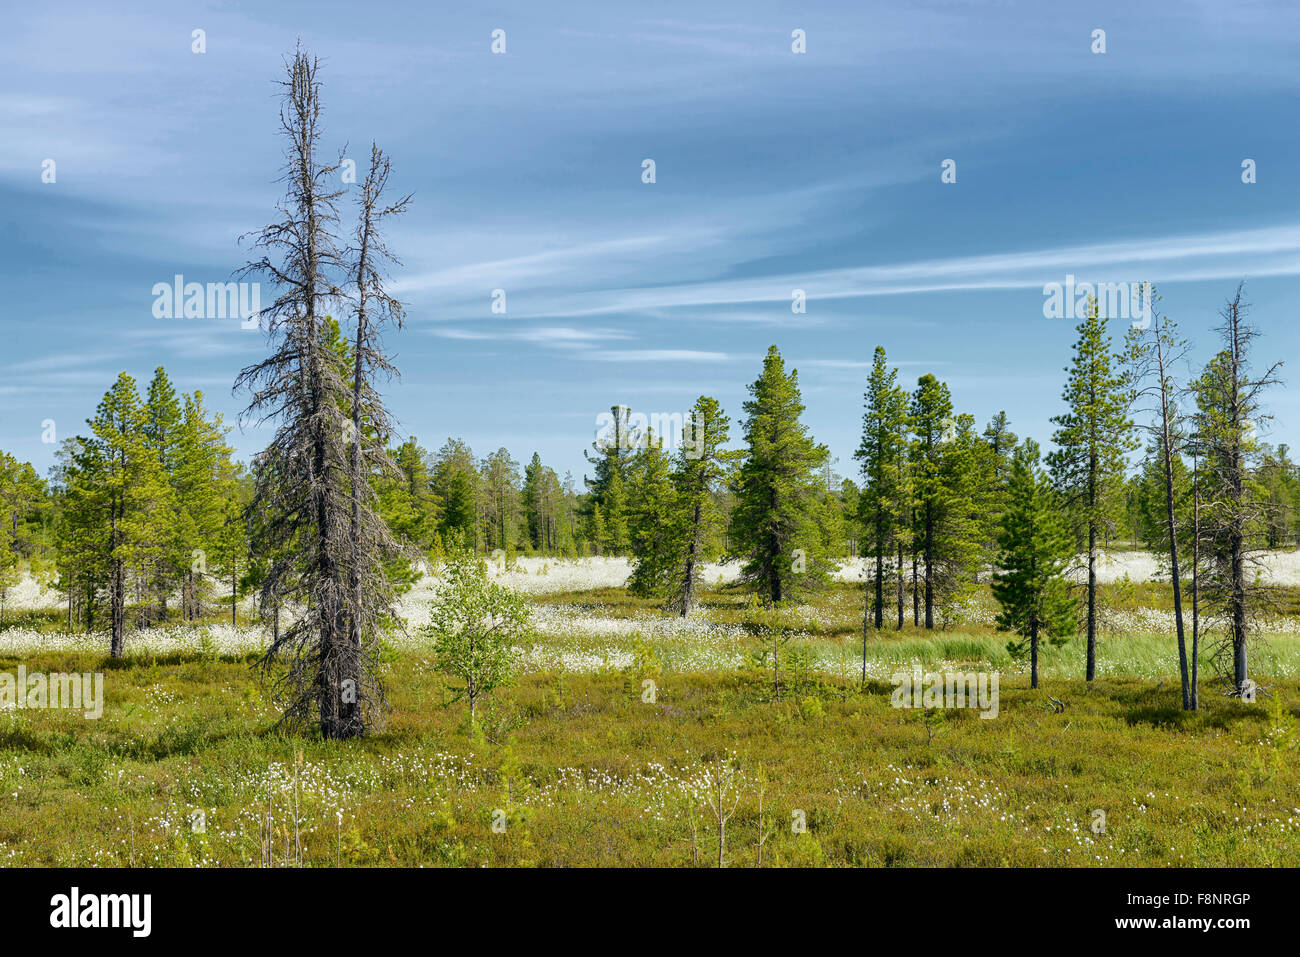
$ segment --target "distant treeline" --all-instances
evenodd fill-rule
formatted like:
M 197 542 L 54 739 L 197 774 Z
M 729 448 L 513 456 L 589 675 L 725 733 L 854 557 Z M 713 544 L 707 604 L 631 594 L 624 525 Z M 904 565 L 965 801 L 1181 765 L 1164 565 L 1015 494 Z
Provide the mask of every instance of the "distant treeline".
M 827 448 L 805 426 L 797 376 L 773 345 L 749 390 L 739 447 L 728 449 L 730 421 L 714 398 L 701 396 L 690 413 L 691 440 L 671 449 L 653 433 L 619 434 L 627 409 L 614 406 L 615 435 L 593 442 L 584 490 L 533 455 L 523 467 L 504 447 L 479 459 L 463 440 L 450 438 L 432 454 L 413 436 L 397 444 L 362 421 L 367 441 L 387 448 L 396 469 L 374 469 L 368 477 L 379 515 L 408 550 L 386 566 L 399 589 L 414 579 L 421 556 L 436 561 L 452 546 L 484 554 L 623 555 L 634 560 L 630 588 L 687 614 L 696 600 L 702 563 L 728 557 L 743 561 L 743 579 L 766 604 L 794 600 L 825 583 L 835 560 L 856 555 L 869 559 L 864 627 L 944 627 L 980 578 L 1014 563 L 1019 543 L 1006 541 L 1009 510 L 1041 504 L 1065 524 L 1062 575 L 1079 554 L 1089 582 L 1078 622 L 1089 636 L 1089 677 L 1095 672 L 1096 562 L 1100 547 L 1132 543 L 1161 554 L 1192 585 L 1193 633 L 1217 612 L 1243 642 L 1254 586 L 1247 573 L 1252 551 L 1295 547 L 1300 533 L 1300 474 L 1286 447 L 1264 444 L 1259 390 L 1273 383 L 1273 369 L 1251 378 L 1246 357 L 1256 333 L 1243 323 L 1240 290 L 1225 312 L 1224 349 L 1182 386 L 1173 381 L 1186 352 L 1167 316 L 1131 332 L 1117 353 L 1094 301 L 1079 330 L 1050 452 L 1040 467 L 1038 445 L 1013 433 L 1004 412 L 980 428 L 973 416 L 955 411 L 948 385 L 927 373 L 908 392 L 878 347 L 866 386 L 858 480 L 835 475 Z M 129 607 L 136 627 L 203 614 L 215 580 L 227 582 L 233 598 L 258 586 L 268 558 L 258 550 L 258 508 L 250 508 L 260 459 L 249 468 L 232 460 L 222 419 L 206 410 L 201 392 L 179 395 L 160 366 L 143 398 L 125 372 L 112 384 L 83 435 L 64 440 L 47 481 L 6 453 L 0 473 L 0 586 L 11 587 L 23 561 L 39 574 L 53 565 L 67 601 L 68 626 L 122 628 Z M 344 374 L 352 361 L 351 346 L 331 319 L 321 326 L 321 349 Z M 1046 628 L 1053 615 L 1045 604 L 1030 629 Z

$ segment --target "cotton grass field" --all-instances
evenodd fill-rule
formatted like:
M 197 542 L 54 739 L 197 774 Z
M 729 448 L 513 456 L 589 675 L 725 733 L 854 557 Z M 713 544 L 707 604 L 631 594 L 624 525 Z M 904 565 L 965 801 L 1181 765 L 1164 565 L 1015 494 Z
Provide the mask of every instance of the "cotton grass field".
M 427 577 L 402 599 L 407 633 L 393 636 L 383 664 L 392 711 L 382 732 L 342 745 L 280 731 L 270 687 L 252 667 L 267 639 L 247 604 L 232 628 L 226 603 L 199 625 L 172 624 L 132 633 L 122 662 L 108 659 L 106 636 L 64 633 L 58 597 L 29 579 L 8 593 L 0 639 L 0 672 L 104 672 L 104 717 L 87 721 L 77 710 L 0 710 L 0 862 L 14 866 L 718 866 L 720 847 L 714 806 L 733 807 L 720 857 L 726 866 L 1183 866 L 1300 865 L 1300 621 L 1286 614 L 1300 594 L 1300 564 L 1292 553 L 1269 559 L 1280 611 L 1263 621 L 1251 668 L 1265 693 L 1252 704 L 1223 696 L 1208 655 L 1202 656 L 1201 713 L 1181 712 L 1168 592 L 1148 556 L 1119 553 L 1105 564 L 1098 681 L 1085 685 L 1082 642 L 1044 647 L 1041 689 L 1030 691 L 1026 663 L 1010 655 L 985 585 L 945 630 L 870 633 L 863 665 L 861 568 L 851 563 L 813 604 L 767 612 L 734 586 L 736 566 L 709 566 L 704 607 L 684 620 L 625 594 L 626 561 L 520 559 L 493 574 L 532 602 L 535 640 L 519 650 L 519 681 L 496 694 L 472 733 L 418 632 L 438 580 Z M 976 710 L 893 708 L 891 675 L 912 669 L 998 672 L 999 716 L 984 721 Z M 790 636 L 779 652 L 780 691 L 774 693 L 770 635 L 775 627 Z

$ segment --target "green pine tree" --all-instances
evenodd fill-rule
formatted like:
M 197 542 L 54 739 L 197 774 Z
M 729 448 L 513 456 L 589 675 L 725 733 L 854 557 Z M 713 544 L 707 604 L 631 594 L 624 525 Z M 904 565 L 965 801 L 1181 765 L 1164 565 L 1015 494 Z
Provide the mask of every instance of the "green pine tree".
M 774 344 L 768 351 L 760 377 L 748 387 L 752 398 L 743 405 L 747 414 L 744 429 L 747 451 L 735 479 L 736 502 L 731 518 L 731 549 L 743 558 L 741 578 L 755 590 L 766 606 L 800 598 L 804 593 L 825 583 L 827 568 L 817 523 L 822 510 L 821 493 L 824 486 L 818 473 L 830 455 L 826 446 L 817 444 L 799 418 L 803 411 L 795 369 L 787 374 L 780 352 Z
M 167 536 L 171 507 L 171 491 L 157 454 L 148 446 L 145 431 L 146 416 L 133 378 L 123 372 L 101 401 L 94 417 L 88 421 L 92 435 L 78 443 L 78 507 L 85 510 L 77 524 L 95 535 L 94 548 L 98 554 L 92 567 L 104 577 L 92 585 L 107 592 L 110 615 L 110 654 L 119 659 L 125 651 L 127 594 L 132 578 L 145 575 L 158 564 Z
M 178 465 L 179 443 L 183 419 L 181 402 L 163 366 L 158 366 L 148 388 L 143 421 L 144 438 L 148 447 L 157 457 L 159 465 L 167 475 L 175 493 L 179 492 L 170 480 Z M 158 566 L 151 572 L 152 588 L 157 598 L 159 619 L 166 621 L 168 597 L 178 582 L 189 560 L 185 553 L 184 524 L 180 519 L 186 505 L 183 494 L 173 494 L 171 499 L 172 521 L 168 524 L 166 541 L 161 544 Z
M 1047 458 L 1051 474 L 1073 517 L 1077 544 L 1087 549 L 1086 678 L 1092 682 L 1096 671 L 1097 597 L 1096 567 L 1099 541 L 1111 531 L 1119 509 L 1127 455 L 1136 446 L 1128 413 L 1131 397 L 1127 376 L 1118 369 L 1106 330 L 1107 319 L 1100 316 L 1096 298 L 1090 298 L 1085 319 L 1077 326 L 1078 338 L 1063 395 L 1068 410 L 1050 420 L 1058 427 L 1052 438 L 1056 448 Z
M 432 491 L 441 503 L 441 514 L 438 524 L 438 530 L 444 543 L 460 543 L 474 551 L 477 547 L 479 492 L 479 472 L 470 447 L 463 440 L 449 438 L 436 455 L 432 476 Z
M 910 453 L 915 500 L 915 533 L 921 551 L 924 573 L 924 619 L 926 629 L 934 629 L 935 594 L 941 522 L 948 503 L 949 490 L 945 480 L 943 443 L 952 437 L 955 427 L 952 415 L 952 404 L 948 387 L 929 373 L 919 378 L 909 411 L 909 426 L 913 436 Z
M 598 503 L 593 503 L 587 517 L 586 539 L 591 545 L 594 554 L 601 554 L 606 536 L 603 513 Z
M 1030 440 L 1015 454 L 1009 481 L 1007 504 L 1002 516 L 997 565 L 991 588 L 1002 609 L 997 620 L 998 628 L 1015 632 L 1027 643 L 1031 666 L 1031 688 L 1038 688 L 1038 659 L 1040 636 L 1060 640 L 1074 631 L 1074 600 L 1069 596 L 1066 572 L 1073 556 L 1073 540 L 1060 516 L 1056 495 L 1038 465 L 1039 447 Z M 1023 644 L 1012 643 L 1012 653 L 1023 653 Z
M 963 414 L 956 417 L 950 439 L 942 444 L 940 457 L 943 498 L 937 526 L 939 531 L 935 552 L 935 603 L 945 625 L 973 590 L 981 569 L 993 561 L 994 554 L 987 549 L 989 517 L 997 508 L 997 478 L 996 461 L 989 446 L 976 431 L 973 415 Z
M 860 461 L 864 483 L 858 499 L 858 517 L 865 531 L 865 553 L 873 564 L 868 583 L 868 599 L 864 606 L 863 681 L 866 667 L 866 627 L 870 610 L 874 608 L 874 626 L 878 630 L 883 626 L 885 569 L 903 532 L 909 499 L 907 458 L 908 442 L 908 396 L 897 383 L 898 371 L 887 367 L 885 350 L 878 346 L 875 350 L 873 365 L 866 388 L 862 439 L 855 455 Z
M 627 515 L 628 536 L 633 567 L 627 586 L 631 593 L 640 597 L 667 598 L 674 584 L 683 526 L 671 473 L 669 459 L 657 437 L 650 434 L 635 452 L 629 464 L 629 489 Z
M 701 585 L 701 568 L 707 546 L 711 542 L 722 519 L 717 492 L 734 456 L 724 450 L 729 436 L 730 421 L 715 398 L 700 395 L 691 411 L 686 441 L 679 447 L 673 472 L 681 531 L 670 606 L 684 617 L 693 612 Z
M 480 467 L 484 504 L 484 542 L 487 549 L 511 550 L 519 545 L 519 527 L 521 511 L 521 497 L 519 465 L 505 448 L 501 448 L 486 457 Z
M 210 417 L 200 391 L 183 396 L 183 409 L 175 445 L 174 464 L 169 477 L 176 504 L 172 539 L 182 573 L 183 615 L 190 621 L 203 615 L 203 600 L 212 586 L 210 563 L 215 563 L 222 546 L 222 536 L 230 516 L 232 501 L 239 494 L 233 483 L 234 471 L 230 449 L 225 442 L 226 428 L 218 417 Z
M 630 551 L 630 544 L 627 519 L 627 495 L 625 473 L 628 467 L 626 462 L 610 472 L 600 503 L 602 509 L 604 534 L 601 540 L 602 552 L 607 555 L 625 555 Z
M 1014 455 L 1019 441 L 1015 433 L 1010 430 L 1008 417 L 1004 411 L 1000 411 L 991 418 L 982 435 L 984 448 L 980 450 L 981 474 L 984 478 L 985 486 L 982 491 L 982 498 L 985 509 L 982 525 L 983 529 L 983 549 L 990 565 L 997 551 L 997 541 L 1001 526 L 1001 515 L 1006 503 L 1007 493 Z
M 628 549 L 625 509 L 625 469 L 635 445 L 635 437 L 631 434 L 628 423 L 630 410 L 627 406 L 615 405 L 610 408 L 610 427 L 602 430 L 591 446 L 596 454 L 586 453 L 587 461 L 594 466 L 594 478 L 584 479 L 588 493 L 584 507 L 588 533 L 587 537 L 602 554 L 625 554 Z M 592 538 L 590 531 L 592 527 L 594 510 L 600 509 L 602 532 L 599 538 Z

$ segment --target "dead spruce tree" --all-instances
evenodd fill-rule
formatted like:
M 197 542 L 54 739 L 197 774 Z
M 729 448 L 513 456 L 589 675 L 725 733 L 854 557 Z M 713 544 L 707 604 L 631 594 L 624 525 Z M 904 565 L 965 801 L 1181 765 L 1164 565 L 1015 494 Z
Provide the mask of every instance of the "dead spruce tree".
M 390 379 L 399 374 L 382 347 L 382 327 L 389 323 L 401 328 L 404 312 L 403 304 L 387 292 L 384 283 L 385 266 L 401 264 L 385 244 L 381 229 L 384 219 L 407 211 L 410 195 L 385 206 L 383 197 L 392 168 L 388 157 L 372 142 L 369 170 L 360 193 L 356 246 L 350 258 L 354 315 L 353 368 L 349 437 L 349 477 L 351 504 L 349 643 L 355 655 L 364 655 L 366 636 L 377 634 L 395 615 L 393 590 L 383 564 L 402 550 L 376 510 L 373 476 L 380 475 L 396 476 L 400 472 L 386 450 L 394 425 L 374 384 L 379 375 Z
M 258 514 L 259 548 L 271 558 L 259 592 L 260 607 L 272 613 L 281 600 L 296 610 L 292 622 L 275 637 L 261 664 L 281 661 L 287 666 L 279 684 L 288 723 L 318 722 L 325 738 L 357 738 L 382 717 L 386 704 L 376 656 L 379 629 L 393 617 L 391 590 L 382 563 L 394 546 L 390 532 L 373 509 L 368 470 L 391 464 L 377 448 L 385 443 L 392 427 L 370 377 L 392 368 L 380 351 L 370 313 L 382 320 L 400 315 L 400 307 L 384 291 L 377 266 L 389 258 L 378 234 L 378 222 L 390 211 L 379 204 L 388 164 L 377 150 L 361 201 L 360 237 L 367 250 L 343 251 L 337 235 L 339 190 L 330 184 L 342 165 L 318 160 L 321 108 L 317 61 L 299 49 L 286 65 L 280 130 L 286 139 L 285 196 L 278 205 L 279 219 L 260 231 L 253 246 L 263 254 L 242 272 L 266 278 L 276 293 L 263 315 L 274 350 L 266 359 L 241 371 L 235 385 L 253 392 L 245 417 L 276 422 L 276 430 L 264 454 L 250 509 Z M 330 304 L 351 306 L 358 323 L 352 382 L 327 340 Z M 355 298 L 342 284 L 356 282 Z
M 1185 362 L 1188 350 L 1186 341 L 1179 338 L 1176 326 L 1169 317 L 1156 311 L 1157 297 L 1151 289 L 1148 294 L 1152 314 L 1147 324 L 1134 323 L 1126 338 L 1126 360 L 1136 400 L 1146 400 L 1153 420 L 1145 427 L 1153 439 L 1163 491 L 1164 505 L 1163 511 L 1171 579 L 1183 710 L 1197 710 L 1198 699 L 1189 662 L 1184 623 L 1179 545 L 1180 537 L 1177 511 L 1175 459 L 1181 468 L 1183 448 L 1183 424 L 1180 420 L 1172 371 L 1174 366 Z M 1193 662 L 1198 652 L 1195 635 L 1191 654 Z
M 1260 452 L 1257 432 L 1270 417 L 1263 412 L 1261 398 L 1263 390 L 1280 382 L 1276 374 L 1282 363 L 1274 363 L 1258 376 L 1250 374 L 1249 352 L 1259 332 L 1244 319 L 1249 307 L 1243 300 L 1242 284 L 1220 313 L 1223 349 L 1212 359 L 1195 387 L 1198 409 L 1196 429 L 1202 499 L 1199 508 L 1197 537 L 1203 542 L 1207 564 L 1203 579 L 1204 598 L 1226 630 L 1213 659 L 1230 683 L 1232 695 L 1248 694 L 1248 645 L 1251 609 L 1266 597 L 1257 582 L 1261 556 L 1257 547 L 1269 504 L 1254 479 L 1254 467 Z

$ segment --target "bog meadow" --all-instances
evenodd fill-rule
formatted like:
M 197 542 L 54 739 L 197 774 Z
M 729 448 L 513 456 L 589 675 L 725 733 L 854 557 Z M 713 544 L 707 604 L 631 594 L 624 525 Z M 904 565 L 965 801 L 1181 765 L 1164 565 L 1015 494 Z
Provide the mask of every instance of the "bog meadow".
M 1005 412 L 977 421 L 938 371 L 899 371 L 887 342 L 856 358 L 865 372 L 837 406 L 861 438 L 843 475 L 806 420 L 803 392 L 819 371 L 797 372 L 782 336 L 745 371 L 748 399 L 731 409 L 706 392 L 681 416 L 646 415 L 609 395 L 577 479 L 528 448 L 475 450 L 457 437 L 423 446 L 386 407 L 408 313 L 394 228 L 420 199 L 402 191 L 401 163 L 373 144 L 345 191 L 341 161 L 322 147 L 328 72 L 302 48 L 287 56 L 280 82 L 281 199 L 251 236 L 247 265 L 227 287 L 159 284 L 155 316 L 255 311 L 263 354 L 229 376 L 244 412 L 228 422 L 201 388 L 159 365 L 146 383 L 123 373 L 85 401 L 85 425 L 64 438 L 48 471 L 4 452 L 0 500 L 0 865 L 124 867 L 535 866 L 1298 866 L 1300 856 L 1300 474 L 1285 444 L 1270 442 L 1270 399 L 1284 390 L 1270 335 L 1291 317 L 1251 310 L 1245 283 L 1229 281 L 1191 317 L 1170 316 L 1150 283 L 1122 303 L 1092 287 L 1069 290 L 1076 334 L 1035 403 L 1052 408 L 1051 433 L 1028 437 Z M 230 436 L 248 422 L 267 424 L 265 448 L 240 460 Z M 1213 344 L 1208 361 L 1193 360 L 1189 339 Z M 454 433 L 451 404 L 431 428 Z

